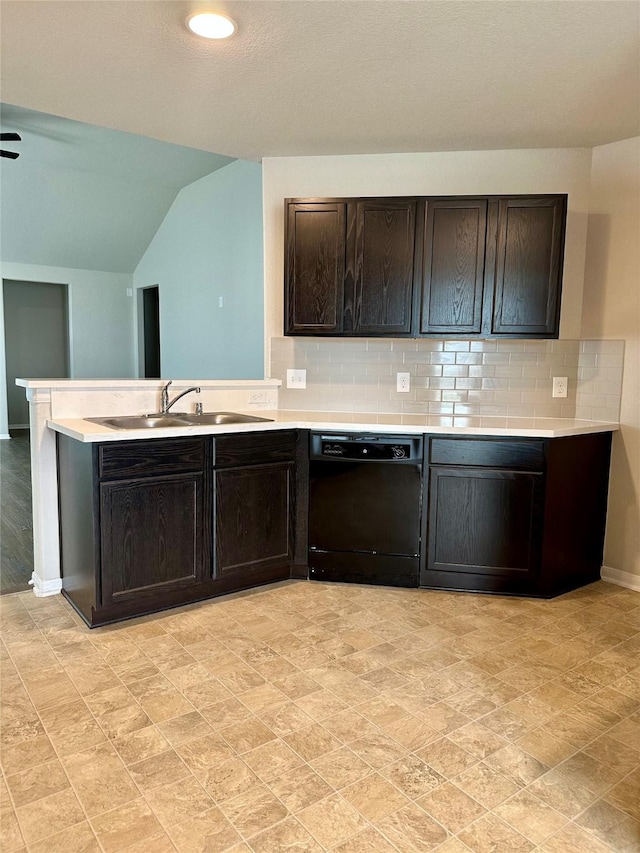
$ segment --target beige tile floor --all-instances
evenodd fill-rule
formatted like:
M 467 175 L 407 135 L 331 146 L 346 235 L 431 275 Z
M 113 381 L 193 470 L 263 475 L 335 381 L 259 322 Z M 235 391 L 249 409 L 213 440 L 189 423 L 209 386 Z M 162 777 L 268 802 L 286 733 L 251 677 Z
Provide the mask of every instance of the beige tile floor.
M 282 851 L 352 853 L 464 853 L 527 853 L 629 853 L 640 850 L 640 594 L 600 582 L 550 602 L 294 581 L 89 632 L 61 596 L 37 600 L 30 592 L 2 597 L 2 853 L 116 853 L 278 853 Z

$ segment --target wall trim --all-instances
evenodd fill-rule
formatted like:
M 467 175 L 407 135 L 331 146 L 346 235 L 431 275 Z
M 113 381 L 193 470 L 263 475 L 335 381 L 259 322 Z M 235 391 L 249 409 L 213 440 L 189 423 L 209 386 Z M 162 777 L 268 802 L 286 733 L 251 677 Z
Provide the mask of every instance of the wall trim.
M 21 424 L 9 424 L 9 429 L 28 429 L 30 425 L 28 424 L 30 423 L 23 423 Z
M 36 575 L 34 571 L 29 582 L 33 587 L 33 591 L 36 597 L 46 597 L 60 593 L 62 589 L 62 582 L 61 578 L 57 578 L 45 580 Z
M 6 433 L 8 434 L 0 434 L 0 440 L 7 439 L 11 439 L 11 438 L 10 434 Z
M 616 569 L 603 565 L 601 568 L 601 579 L 606 582 L 612 583 L 632 590 L 640 592 L 640 576 L 632 573 Z

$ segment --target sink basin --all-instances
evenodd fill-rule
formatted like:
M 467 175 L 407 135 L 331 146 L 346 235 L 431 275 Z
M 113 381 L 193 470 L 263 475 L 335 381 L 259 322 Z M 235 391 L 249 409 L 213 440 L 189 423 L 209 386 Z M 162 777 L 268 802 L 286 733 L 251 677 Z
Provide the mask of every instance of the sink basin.
M 85 420 L 112 428 L 117 429 L 147 429 L 173 427 L 184 426 L 188 425 L 186 421 L 178 416 L 170 415 L 165 416 L 160 415 L 151 417 L 141 416 L 118 416 L 102 418 L 86 418 Z
M 199 415 L 194 415 L 190 414 L 182 417 L 191 425 L 215 425 L 247 423 L 272 421 L 273 419 L 247 415 L 231 412 L 212 412 Z
M 143 429 L 234 424 L 271 421 L 271 419 L 231 412 L 211 412 L 200 415 L 192 414 L 172 414 L 164 415 L 160 414 L 135 416 L 119 416 L 100 418 L 86 418 L 85 420 L 115 429 Z

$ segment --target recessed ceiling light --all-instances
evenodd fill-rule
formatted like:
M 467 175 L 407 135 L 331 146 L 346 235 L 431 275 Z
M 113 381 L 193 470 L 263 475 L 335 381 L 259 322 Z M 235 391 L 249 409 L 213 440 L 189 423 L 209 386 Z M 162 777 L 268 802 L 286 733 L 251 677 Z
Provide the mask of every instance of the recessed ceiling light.
M 235 22 L 227 16 L 218 13 L 206 12 L 198 12 L 187 17 L 186 22 L 189 29 L 196 34 L 205 38 L 212 39 L 222 39 L 227 38 L 234 34 L 237 28 Z

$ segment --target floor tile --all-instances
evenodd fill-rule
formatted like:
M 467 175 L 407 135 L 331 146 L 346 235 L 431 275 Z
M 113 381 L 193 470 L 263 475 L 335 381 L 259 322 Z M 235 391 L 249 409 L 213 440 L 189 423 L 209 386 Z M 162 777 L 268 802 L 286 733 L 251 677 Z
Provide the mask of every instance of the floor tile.
M 292 851 L 296 853 L 323 853 L 324 849 L 294 817 L 289 817 L 281 822 L 251 838 L 250 845 L 254 853 L 268 853 Z
M 129 847 L 135 843 L 146 840 L 149 845 L 148 849 L 153 849 L 148 839 L 161 829 L 159 822 L 146 802 L 142 799 L 137 799 L 96 817 L 91 822 L 96 837 L 106 853 L 115 853 Z
M 280 853 L 288 850 L 341 853 L 486 853 L 525 853 L 536 846 L 540 853 L 633 853 L 640 816 L 640 595 L 601 582 L 550 601 L 294 581 L 198 604 L 90 632 L 61 598 L 37 600 L 29 593 L 1 601 L 2 760 L 9 788 L 0 776 L 3 846 L 10 853 L 116 853 Z
M 328 848 L 334 847 L 366 828 L 367 824 L 365 820 L 354 807 L 336 793 L 298 812 L 297 818 L 318 842 Z
M 139 797 L 139 791 L 110 743 L 106 743 L 70 756 L 64 759 L 64 768 L 87 815 L 91 817 L 121 805 Z
M 452 783 L 447 782 L 425 795 L 418 800 L 418 805 L 450 832 L 454 835 L 484 814 L 486 809 Z
M 30 845 L 39 840 L 85 821 L 85 815 L 75 794 L 70 787 L 39 800 L 36 804 L 30 804 L 17 809 L 17 815 L 25 842 Z
M 265 830 L 284 819 L 289 812 L 286 808 L 267 786 L 260 783 L 254 785 L 249 789 L 233 798 L 222 803 L 220 807 L 225 815 L 239 833 L 246 838 Z
M 378 774 L 374 773 L 341 790 L 342 797 L 358 810 L 363 817 L 372 822 L 376 822 L 409 803 L 409 799 L 387 780 Z
M 7 776 L 6 782 L 16 808 L 29 804 L 69 787 L 69 781 L 61 763 L 57 759 Z
M 422 853 L 433 850 L 448 837 L 446 830 L 430 816 L 415 804 L 411 804 L 396 812 L 377 824 L 379 831 L 399 849 L 405 853 Z

